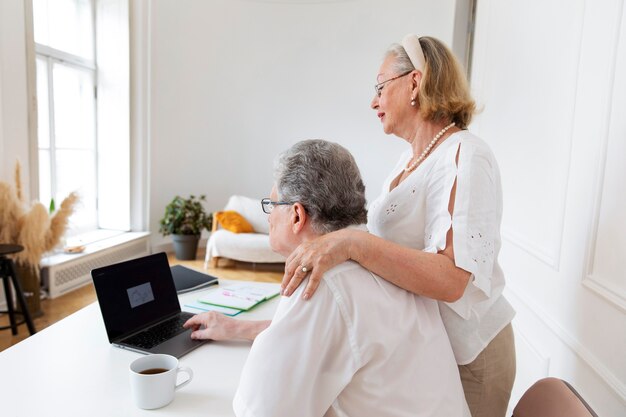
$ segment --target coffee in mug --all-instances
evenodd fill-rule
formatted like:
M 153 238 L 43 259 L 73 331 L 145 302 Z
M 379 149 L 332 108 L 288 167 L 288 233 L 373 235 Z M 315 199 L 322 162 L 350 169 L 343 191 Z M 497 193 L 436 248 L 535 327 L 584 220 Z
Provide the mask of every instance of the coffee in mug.
M 153 369 L 148 369 L 140 372 L 140 374 L 147 375 L 153 374 L 157 374 L 162 373 L 167 371 L 167 369 L 163 368 L 151 368 Z
M 193 373 L 191 369 L 187 367 L 180 367 L 178 359 L 173 356 L 164 354 L 151 354 L 134 360 L 130 365 L 130 373 L 131 393 L 135 403 L 139 408 L 146 409 L 154 409 L 162 407 L 168 404 L 173 400 L 175 391 L 188 384 L 193 379 Z M 185 373 L 189 377 L 184 381 L 177 385 L 177 377 L 179 373 Z

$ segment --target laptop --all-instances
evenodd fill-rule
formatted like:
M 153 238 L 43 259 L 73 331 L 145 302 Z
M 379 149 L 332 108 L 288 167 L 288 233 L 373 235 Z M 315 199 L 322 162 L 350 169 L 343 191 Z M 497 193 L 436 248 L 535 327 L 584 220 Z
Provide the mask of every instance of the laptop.
M 191 329 L 183 329 L 182 324 L 194 314 L 181 311 L 172 273 L 165 253 L 158 253 L 144 257 L 95 269 L 91 273 L 109 341 L 114 346 L 142 353 L 166 353 L 179 358 L 207 342 L 190 339 Z

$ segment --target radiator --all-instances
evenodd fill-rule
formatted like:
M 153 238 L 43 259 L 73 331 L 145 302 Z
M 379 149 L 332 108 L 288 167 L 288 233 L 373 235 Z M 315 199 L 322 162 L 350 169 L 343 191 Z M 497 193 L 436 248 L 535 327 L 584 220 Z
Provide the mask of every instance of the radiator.
M 55 298 L 91 282 L 91 277 L 90 273 L 92 269 L 116 263 L 150 254 L 150 244 L 149 233 L 128 233 L 87 248 L 87 253 L 72 255 L 60 255 L 49 257 L 43 261 L 41 270 L 43 286 L 50 298 Z

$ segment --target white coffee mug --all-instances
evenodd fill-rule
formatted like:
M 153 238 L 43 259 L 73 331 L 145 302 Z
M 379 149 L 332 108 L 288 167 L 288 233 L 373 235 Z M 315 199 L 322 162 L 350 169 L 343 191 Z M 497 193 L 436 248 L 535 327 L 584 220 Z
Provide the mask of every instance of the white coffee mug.
M 140 408 L 145 409 L 154 409 L 162 407 L 168 404 L 173 400 L 175 391 L 188 384 L 193 379 L 193 373 L 191 369 L 187 367 L 179 367 L 179 360 L 173 356 L 164 354 L 151 354 L 134 360 L 130 365 L 130 374 L 131 392 L 136 405 Z M 184 381 L 177 385 L 177 377 L 179 373 L 186 373 L 189 377 Z

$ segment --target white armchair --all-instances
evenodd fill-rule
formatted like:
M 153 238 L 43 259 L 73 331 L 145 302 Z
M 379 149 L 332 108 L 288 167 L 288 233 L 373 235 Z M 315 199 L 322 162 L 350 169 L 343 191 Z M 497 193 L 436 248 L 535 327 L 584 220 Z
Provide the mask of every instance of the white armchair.
M 214 218 L 213 229 L 207 244 L 205 266 L 217 267 L 220 258 L 226 258 L 238 261 L 257 263 L 285 263 L 285 257 L 272 251 L 269 242 L 269 226 L 267 215 L 263 213 L 260 200 L 234 195 L 229 200 L 224 209 L 225 211 L 232 210 L 242 215 L 254 229 L 254 233 L 235 233 L 219 228 Z

